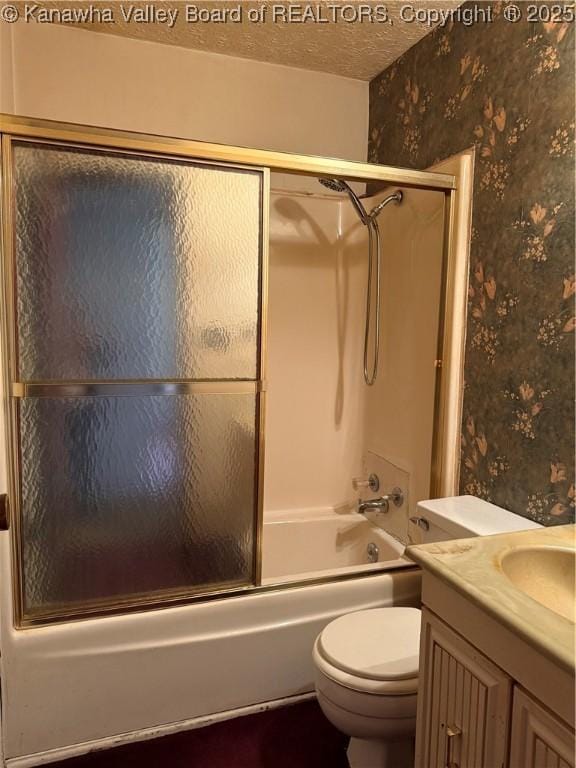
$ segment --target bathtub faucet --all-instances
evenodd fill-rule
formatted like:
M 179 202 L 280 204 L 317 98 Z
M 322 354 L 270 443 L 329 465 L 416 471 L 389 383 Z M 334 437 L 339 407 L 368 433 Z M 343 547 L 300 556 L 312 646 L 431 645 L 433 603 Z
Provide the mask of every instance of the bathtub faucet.
M 390 494 L 385 494 L 378 498 L 364 501 L 359 499 L 358 504 L 358 512 L 364 514 L 369 511 L 388 512 L 390 501 L 397 507 L 401 507 L 404 501 L 404 496 L 402 490 L 398 487 L 394 487 Z

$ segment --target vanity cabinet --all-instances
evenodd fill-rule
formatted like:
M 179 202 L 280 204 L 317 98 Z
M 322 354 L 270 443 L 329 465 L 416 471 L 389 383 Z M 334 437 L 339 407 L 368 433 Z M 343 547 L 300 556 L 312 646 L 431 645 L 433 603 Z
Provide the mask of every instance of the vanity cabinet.
M 575 678 L 573 604 L 573 557 L 570 553 L 576 550 L 576 525 L 552 527 L 428 543 L 407 548 L 407 555 L 422 568 L 422 623 L 416 739 L 416 768 L 574 768 Z
M 513 678 L 432 612 L 424 606 L 422 613 L 420 668 L 421 685 L 419 690 L 416 743 L 416 768 L 574 768 L 574 732 L 561 720 L 519 686 Z
M 416 768 L 499 768 L 506 765 L 509 714 L 512 696 L 512 680 L 479 651 L 454 632 L 428 610 L 423 609 L 421 652 L 421 685 L 418 702 L 418 725 L 416 751 Z
M 511 733 L 510 766 L 526 768 L 572 768 L 574 764 L 574 733 L 561 721 L 520 688 L 516 687 L 514 692 Z

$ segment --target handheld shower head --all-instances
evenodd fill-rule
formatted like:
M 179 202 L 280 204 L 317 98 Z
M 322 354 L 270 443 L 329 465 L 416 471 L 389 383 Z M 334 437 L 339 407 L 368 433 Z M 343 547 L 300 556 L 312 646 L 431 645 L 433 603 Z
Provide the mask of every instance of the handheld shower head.
M 319 182 L 324 186 L 332 191 L 339 192 L 343 192 L 347 193 L 362 223 L 366 226 L 369 222 L 369 217 L 367 212 L 357 195 L 345 181 L 332 178 L 319 178 Z
M 319 178 L 319 182 L 325 187 L 335 192 L 346 192 L 349 187 L 345 182 L 336 179 L 330 178 Z

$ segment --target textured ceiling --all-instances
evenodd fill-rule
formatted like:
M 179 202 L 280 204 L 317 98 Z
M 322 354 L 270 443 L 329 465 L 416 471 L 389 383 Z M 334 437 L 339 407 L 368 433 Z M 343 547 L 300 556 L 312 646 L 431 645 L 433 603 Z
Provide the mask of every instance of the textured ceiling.
M 461 0 L 416 0 L 412 3 L 404 2 L 371 3 L 353 2 L 256 2 L 244 0 L 244 2 L 125 2 L 39 2 L 42 7 L 60 8 L 113 8 L 114 23 L 100 23 L 92 18 L 90 23 L 77 25 L 95 32 L 101 32 L 295 67 L 326 72 L 362 80 L 370 80 L 433 29 L 429 24 L 403 21 L 400 16 L 400 8 L 412 5 L 420 11 L 427 8 L 449 10 L 461 4 Z M 158 12 L 179 10 L 174 26 L 158 21 L 126 21 L 121 10 L 132 7 L 153 8 Z M 240 10 L 241 22 L 234 22 L 230 17 L 225 21 L 194 22 L 186 18 L 186 5 L 209 11 Z M 357 17 L 362 6 L 370 6 L 374 14 L 379 6 L 387 7 L 390 23 L 361 21 Z M 249 13 L 265 6 L 265 21 L 249 21 Z M 285 21 L 288 12 L 293 14 L 293 22 Z M 314 17 L 315 21 L 306 20 L 306 13 Z M 292 6 L 292 10 L 283 11 L 281 7 Z M 353 24 L 344 19 L 355 17 Z

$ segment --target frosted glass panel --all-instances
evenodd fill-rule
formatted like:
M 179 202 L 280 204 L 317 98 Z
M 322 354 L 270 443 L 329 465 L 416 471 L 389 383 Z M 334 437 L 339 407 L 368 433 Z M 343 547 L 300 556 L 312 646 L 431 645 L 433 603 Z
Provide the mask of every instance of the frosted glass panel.
M 253 379 L 257 377 L 260 238 L 261 220 L 261 173 L 181 162 L 14 142 L 14 168 L 18 329 L 21 380 L 171 378 L 198 378 Z
M 252 583 L 253 535 L 256 498 L 256 396 L 252 394 L 54 398 L 26 398 L 20 401 L 22 464 L 22 527 L 25 616 L 139 594 L 218 587 L 230 583 Z

